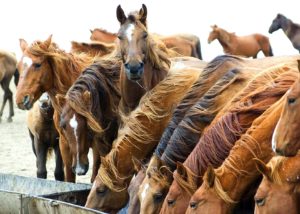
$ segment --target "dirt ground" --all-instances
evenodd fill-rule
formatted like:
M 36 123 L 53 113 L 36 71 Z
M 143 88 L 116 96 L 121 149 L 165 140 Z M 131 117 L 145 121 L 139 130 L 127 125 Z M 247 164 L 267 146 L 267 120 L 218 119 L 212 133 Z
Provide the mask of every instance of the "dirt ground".
M 7 103 L 2 117 L 2 121 L 0 124 L 0 173 L 11 174 L 30 177 L 36 177 L 36 169 L 35 156 L 32 150 L 31 143 L 26 124 L 26 111 L 18 109 L 15 103 L 15 96 L 16 88 L 12 80 L 10 87 L 13 92 L 14 96 L 14 107 L 15 115 L 13 118 L 13 122 L 9 123 L 7 122 L 7 118 L 9 111 L 8 103 Z M 54 170 L 55 164 L 53 155 L 48 159 L 47 163 L 48 179 L 54 180 Z M 81 176 L 77 176 L 77 182 L 84 183 L 90 183 L 91 171 L 91 165 L 87 175 Z M 3 95 L 3 91 L 0 87 L 0 105 L 2 105 Z M 91 150 L 89 154 L 90 163 L 92 163 L 91 154 Z

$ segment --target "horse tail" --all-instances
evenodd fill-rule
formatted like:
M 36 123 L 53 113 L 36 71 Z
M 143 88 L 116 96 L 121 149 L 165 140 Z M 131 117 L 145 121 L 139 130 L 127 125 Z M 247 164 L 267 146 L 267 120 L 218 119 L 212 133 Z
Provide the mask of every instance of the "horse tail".
M 18 85 L 20 74 L 17 68 L 16 69 L 14 73 L 14 82 L 16 86 Z
M 269 56 L 274 56 L 271 45 L 269 45 Z
M 196 54 L 197 58 L 200 58 L 198 59 L 203 60 L 201 52 L 201 46 L 199 38 L 196 43 Z

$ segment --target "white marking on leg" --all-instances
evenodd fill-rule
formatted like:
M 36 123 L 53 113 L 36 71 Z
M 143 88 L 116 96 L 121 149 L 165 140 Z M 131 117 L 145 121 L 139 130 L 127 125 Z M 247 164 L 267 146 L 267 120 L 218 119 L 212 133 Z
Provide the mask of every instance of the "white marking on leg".
M 126 30 L 126 32 L 125 32 L 129 42 L 132 40 L 132 35 L 135 28 L 136 27 L 132 24 L 129 24 Z
M 272 149 L 275 153 L 276 151 L 276 143 L 277 145 L 276 138 L 275 140 L 277 133 L 278 125 L 280 122 L 280 118 L 279 121 L 277 123 L 272 136 Z
M 149 188 L 149 184 L 147 183 L 146 183 L 141 194 L 142 200 L 141 198 L 142 202 L 145 198 L 147 194 Z

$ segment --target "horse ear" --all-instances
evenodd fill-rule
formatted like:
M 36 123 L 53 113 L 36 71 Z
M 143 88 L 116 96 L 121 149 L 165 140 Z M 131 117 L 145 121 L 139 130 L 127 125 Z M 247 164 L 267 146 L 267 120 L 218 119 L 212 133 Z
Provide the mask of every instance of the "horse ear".
M 271 168 L 269 167 L 262 161 L 259 159 L 255 158 L 253 159 L 256 165 L 257 170 L 262 174 L 270 181 L 272 181 L 271 170 Z
M 147 8 L 144 3 L 143 5 L 142 3 L 142 7 L 139 12 L 140 17 L 140 21 L 146 26 L 147 12 Z
M 64 105 L 66 101 L 65 97 L 61 94 L 57 94 L 55 97 L 56 101 L 60 107 L 64 106 Z
M 206 174 L 205 178 L 207 183 L 210 188 L 214 186 L 215 174 L 214 170 L 212 166 L 208 166 L 206 173 Z
M 143 165 L 141 161 L 134 156 L 132 158 L 132 162 L 135 170 L 136 172 L 140 171 L 143 167 Z
M 44 45 L 47 47 L 45 48 L 49 48 L 52 41 L 52 33 L 44 42 Z
M 122 9 L 120 5 L 118 5 L 116 13 L 117 13 L 117 18 L 121 25 L 124 24 L 127 18 L 125 14 L 123 9 Z
M 178 162 L 177 163 L 177 169 L 176 170 L 179 175 L 186 180 L 187 180 L 187 171 L 185 167 L 182 163 Z
M 298 69 L 300 73 L 300 60 L 297 60 L 298 65 Z
M 89 91 L 86 90 L 86 92 L 85 90 L 82 96 L 84 104 L 87 106 L 90 104 L 91 95 Z
M 162 162 L 160 158 L 156 155 L 153 155 L 149 163 L 149 166 L 152 167 L 156 167 L 158 170 L 162 164 Z
M 21 51 L 22 49 L 22 53 L 24 53 L 28 46 L 28 44 L 24 39 L 20 38 L 19 40 Z
M 213 29 L 217 28 L 217 25 L 215 24 L 213 25 L 211 25 L 212 30 Z
M 94 31 L 90 29 L 90 33 L 92 34 L 93 32 Z
M 169 167 L 165 166 L 163 166 L 159 169 L 161 174 L 165 176 L 170 180 L 172 180 L 173 176 L 173 174 L 171 170 L 170 171 Z

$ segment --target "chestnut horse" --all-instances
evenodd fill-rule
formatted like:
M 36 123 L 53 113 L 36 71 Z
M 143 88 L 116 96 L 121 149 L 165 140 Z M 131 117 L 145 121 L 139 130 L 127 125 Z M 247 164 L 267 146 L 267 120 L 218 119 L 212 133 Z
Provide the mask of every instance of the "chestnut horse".
M 166 46 L 168 48 L 173 50 L 179 54 L 183 56 L 190 56 L 198 58 L 202 60 L 201 47 L 200 41 L 199 37 L 196 36 L 192 34 L 174 34 L 176 35 L 165 36 L 157 35 L 158 39 L 160 39 Z M 93 41 L 97 41 L 107 43 L 115 43 L 115 42 L 117 38 L 117 34 L 111 33 L 103 29 L 95 28 L 94 30 L 90 30 L 91 34 L 90 39 Z
M 34 103 L 33 107 L 28 112 L 26 121 L 32 143 L 32 148 L 34 153 L 36 157 L 37 175 L 38 178 L 47 178 L 47 171 L 46 167 L 47 157 L 48 152 L 52 152 L 51 148 L 54 149 L 55 155 L 55 167 L 54 176 L 56 180 L 64 181 L 63 163 L 59 147 L 59 136 L 57 131 L 54 125 L 53 118 L 54 110 L 52 106 L 51 101 L 46 93 L 40 97 L 39 101 Z
M 288 37 L 292 44 L 294 48 L 298 50 L 300 53 L 300 25 L 295 23 L 294 22 L 283 15 L 281 14 L 277 14 L 277 15 L 273 21 L 269 29 L 269 33 L 273 33 L 273 32 L 278 30 L 281 28 L 287 37 Z
M 299 116 L 300 110 L 299 112 L 300 84 L 300 76 L 298 79 L 290 89 L 287 93 L 287 97 L 286 98 L 284 107 L 279 121 L 273 134 L 272 143 L 272 147 L 274 152 L 281 155 L 288 156 L 295 156 L 300 148 L 299 138 L 300 140 L 299 127 L 300 129 Z M 298 59 L 298 69 L 300 72 L 300 62 Z
M 73 83 L 84 69 L 86 67 L 94 62 L 95 58 L 90 56 L 81 54 L 79 55 L 68 53 L 58 48 L 56 44 L 52 42 L 52 35 L 46 41 L 35 41 L 29 47 L 26 43 L 22 42 L 21 46 L 22 46 L 24 60 L 29 63 L 27 69 L 22 72 L 21 79 L 17 89 L 16 102 L 19 108 L 28 110 L 32 108 L 34 102 L 39 99 L 42 93 L 47 92 L 49 96 L 54 109 L 54 123 L 59 133 L 60 141 L 60 148 L 64 164 L 65 176 L 65 181 L 75 182 L 75 177 L 71 167 L 72 165 L 71 160 L 70 149 L 65 138 L 62 134 L 59 127 L 59 116 L 61 108 L 54 97 L 58 94 L 66 95 L 66 93 Z
M 261 34 L 253 34 L 245 36 L 238 36 L 234 33 L 230 33 L 223 29 L 218 27 L 217 25 L 213 25 L 212 27 L 211 25 L 212 30 L 209 35 L 208 39 L 208 43 L 210 43 L 216 39 L 217 39 L 222 46 L 223 48 L 224 53 L 228 54 L 239 55 L 247 57 L 251 57 L 256 58 L 259 51 L 262 51 L 265 56 L 273 56 L 272 50 L 270 45 L 269 38 Z
M 2 105 L 0 109 L 0 121 L 1 123 L 1 118 L 3 114 L 4 108 L 7 101 L 9 102 L 9 115 L 7 119 L 8 122 L 12 122 L 12 117 L 14 116 L 13 101 L 13 94 L 9 87 L 12 76 L 14 76 L 14 82 L 16 86 L 17 86 L 19 79 L 19 72 L 17 68 L 17 61 L 16 57 L 12 53 L 2 50 L 0 50 L 0 84 L 4 92 L 2 103 Z
M 162 133 L 170 118 L 172 109 L 176 106 L 198 77 L 201 70 L 189 68 L 183 69 L 172 69 L 167 77 L 153 88 L 152 90 L 143 97 L 138 107 L 127 116 L 129 117 L 123 118 L 124 126 L 118 133 L 118 137 L 113 144 L 113 148 L 107 156 L 101 160 L 101 165 L 86 203 L 86 207 L 100 210 L 106 212 L 115 212 L 121 208 L 127 203 L 128 197 L 127 188 L 135 169 L 132 159 L 142 160 L 151 154 L 158 142 Z
M 247 69 L 241 71 L 234 69 L 229 71 L 212 87 L 211 87 L 205 95 L 190 109 L 175 130 L 163 153 L 160 157 L 158 153 L 162 150 L 160 147 L 165 145 L 158 145 L 156 149 L 156 155 L 152 158 L 156 161 L 151 161 L 147 170 L 147 175 L 140 187 L 139 196 L 141 203 L 141 213 L 158 213 L 160 209 L 164 199 L 173 180 L 173 176 L 169 176 L 176 168 L 176 161 L 183 162 L 197 144 L 202 133 L 206 126 L 208 126 L 218 112 L 230 101 L 229 97 L 236 94 L 246 86 L 246 84 L 261 70 Z M 164 169 L 163 173 L 160 172 Z M 159 199 L 157 195 L 161 197 Z M 166 168 L 169 170 L 164 170 Z
M 299 154 L 294 157 L 285 158 L 287 157 L 277 156 L 272 158 L 267 165 L 263 162 L 257 159 L 256 160 L 257 169 L 263 174 L 263 179 L 260 184 L 257 190 L 256 194 L 254 198 L 255 202 L 255 214 L 274 213 L 274 214 L 287 213 L 295 214 L 299 213 L 300 207 L 299 200 L 300 202 L 300 185 L 299 181 L 300 175 L 300 156 Z
M 273 86 L 266 86 L 263 93 L 266 97 L 261 101 L 266 102 L 266 98 L 269 98 L 273 95 L 266 95 L 271 94 L 276 95 L 273 99 L 273 105 L 269 108 L 259 117 L 253 122 L 251 127 L 247 131 L 234 145 L 229 155 L 220 167 L 215 170 L 210 167 L 205 174 L 201 187 L 195 192 L 190 201 L 190 205 L 186 213 L 210 213 L 213 209 L 215 213 L 231 213 L 248 189 L 250 185 L 258 179 L 259 174 L 255 167 L 255 163 L 252 158 L 258 158 L 265 162 L 269 161 L 273 154 L 270 146 L 271 142 L 272 132 L 279 118 L 283 102 L 283 97 L 281 97 L 288 89 L 293 82 L 296 76 L 295 69 L 290 68 L 290 72 L 285 72 L 273 81 Z M 278 101 L 274 103 L 277 99 Z
M 114 44 L 107 44 L 99 42 L 93 42 L 89 43 L 81 42 L 71 41 L 71 52 L 76 53 L 82 53 L 80 52 L 86 53 L 92 56 L 104 56 L 109 54 L 113 52 L 115 49 L 116 48 Z
M 91 181 L 93 181 L 100 166 L 100 155 L 105 156 L 111 149 L 113 140 L 117 137 L 117 133 L 119 125 L 118 105 L 120 100 L 119 85 L 119 74 L 121 61 L 114 58 L 106 58 L 86 68 L 68 91 L 65 98 L 58 96 L 59 102 L 63 106 L 60 118 L 60 126 L 68 141 L 72 157 L 72 170 L 78 175 L 86 174 L 88 170 L 89 166 L 88 156 L 89 148 L 92 147 L 94 160 L 93 165 L 93 171 Z
M 259 116 L 271 105 L 275 102 L 286 92 L 287 88 L 285 84 L 272 85 L 273 79 L 281 73 L 286 72 L 286 67 L 279 67 L 275 67 L 267 70 L 260 74 L 233 100 L 238 99 L 239 101 L 223 113 L 223 109 L 210 126 L 206 128 L 196 147 L 183 164 L 178 164 L 177 169 L 174 174 L 174 181 L 167 196 L 162 209 L 163 213 L 180 213 L 184 212 L 188 205 L 188 201 L 191 196 L 196 190 L 202 182 L 201 177 L 209 165 L 219 166 L 228 154 L 235 142 L 251 125 L 253 120 Z

